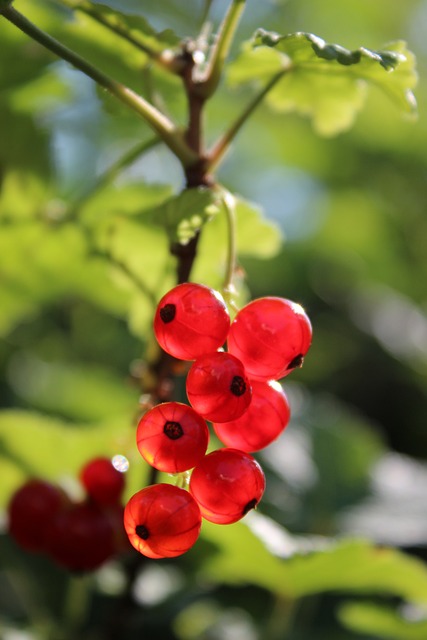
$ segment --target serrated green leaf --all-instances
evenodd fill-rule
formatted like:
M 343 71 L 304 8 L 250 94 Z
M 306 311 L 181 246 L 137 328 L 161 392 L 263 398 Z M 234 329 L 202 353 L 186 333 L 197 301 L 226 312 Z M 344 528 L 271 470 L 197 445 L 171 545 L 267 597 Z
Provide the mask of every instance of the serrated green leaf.
M 230 66 L 228 78 L 232 87 L 243 84 L 265 82 L 269 73 L 271 78 L 282 70 L 283 76 L 268 93 L 266 101 L 271 108 L 283 113 L 295 111 L 311 118 L 318 133 L 325 135 L 333 135 L 348 128 L 365 102 L 366 90 L 369 84 L 379 87 L 404 114 L 415 115 L 416 103 L 412 90 L 417 82 L 414 56 L 401 41 L 389 44 L 384 50 L 374 51 L 363 47 L 352 51 L 338 45 L 328 43 L 313 34 L 299 32 L 285 36 L 272 32 L 257 30 L 250 44 L 245 43 L 240 56 Z M 271 54 L 272 50 L 276 55 L 275 59 Z
M 268 550 L 260 536 L 260 528 L 243 522 L 220 528 L 205 522 L 202 533 L 203 537 L 212 544 L 214 550 L 201 567 L 201 574 L 220 583 L 233 584 L 254 584 L 292 599 L 326 592 L 337 591 L 353 593 L 395 595 L 412 602 L 427 604 L 427 568 L 423 562 L 391 548 L 379 548 L 369 541 L 345 539 L 339 541 L 314 539 L 299 537 L 293 539 L 287 534 L 291 555 L 284 559 L 271 554 L 272 544 Z M 276 524 L 275 538 L 280 537 Z M 271 541 L 271 531 L 267 531 Z
M 161 226 L 165 229 L 170 242 L 185 245 L 195 236 L 198 231 L 217 214 L 219 210 L 218 197 L 216 193 L 208 188 L 199 187 L 185 190 L 169 199 L 161 205 L 153 210 L 145 213 L 139 217 L 140 220 Z
M 343 625 L 355 632 L 372 635 L 387 640 L 424 640 L 427 636 L 427 622 L 424 609 L 424 619 L 419 620 L 415 619 L 413 620 L 405 619 L 395 611 L 387 607 L 383 606 L 365 603 L 348 603 L 340 607 L 338 614 L 339 618 Z

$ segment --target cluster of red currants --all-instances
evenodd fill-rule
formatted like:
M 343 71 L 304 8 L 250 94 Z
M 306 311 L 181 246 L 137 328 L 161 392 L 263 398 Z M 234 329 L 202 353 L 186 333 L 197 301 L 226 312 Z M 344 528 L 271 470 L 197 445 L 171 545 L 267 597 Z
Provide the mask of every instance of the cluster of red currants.
M 123 474 L 118 471 L 107 458 L 95 458 L 84 465 L 80 473 L 80 479 L 86 494 L 84 501 L 73 501 L 61 487 L 40 479 L 30 479 L 14 493 L 8 505 L 8 529 L 11 536 L 21 547 L 29 551 L 45 553 L 61 566 L 76 572 L 89 571 L 97 568 L 107 560 L 126 548 L 129 543 L 123 533 L 123 507 L 121 501 L 125 483 Z
M 160 346 L 175 358 L 193 362 L 186 378 L 186 391 L 190 406 L 177 402 L 164 402 L 147 411 L 140 420 L 137 429 L 137 446 L 143 458 L 156 469 L 173 474 L 191 471 L 189 491 L 166 483 L 148 486 L 132 496 L 125 508 L 125 529 L 133 546 L 144 555 L 155 558 L 179 556 L 193 546 L 199 536 L 202 518 L 218 524 L 229 524 L 237 521 L 258 504 L 265 490 L 265 478 L 260 465 L 250 454 L 267 446 L 276 439 L 288 424 L 290 413 L 287 397 L 278 381 L 301 365 L 311 343 L 312 332 L 310 321 L 301 306 L 289 300 L 277 297 L 265 297 L 254 300 L 241 309 L 231 323 L 226 304 L 219 293 L 203 285 L 192 283 L 184 283 L 175 287 L 162 298 L 157 308 L 154 323 L 155 335 Z M 206 421 L 211 422 L 216 435 L 225 447 L 207 454 L 209 431 Z

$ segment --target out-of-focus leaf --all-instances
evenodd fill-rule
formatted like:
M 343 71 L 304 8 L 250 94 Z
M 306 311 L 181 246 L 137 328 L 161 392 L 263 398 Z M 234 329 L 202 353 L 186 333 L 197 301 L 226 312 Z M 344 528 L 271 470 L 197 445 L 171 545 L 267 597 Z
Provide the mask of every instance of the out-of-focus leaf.
M 406 619 L 393 610 L 383 606 L 366 603 L 347 603 L 341 606 L 338 613 L 340 621 L 348 628 L 357 633 L 368 634 L 386 640 L 424 640 L 427 636 L 427 622 L 424 609 L 424 619 L 418 620 L 416 618 L 412 620 Z
M 85 423 L 101 421 L 116 416 L 130 415 L 137 403 L 138 391 L 129 387 L 123 379 L 104 369 L 87 365 L 79 365 L 61 362 L 46 362 L 21 352 L 12 359 L 9 376 L 15 393 L 24 400 L 26 404 L 47 413 L 60 415 L 65 418 Z
M 294 111 L 310 117 L 317 132 L 324 135 L 333 135 L 348 128 L 363 105 L 367 86 L 371 84 L 381 88 L 403 113 L 413 115 L 416 111 L 416 103 L 412 91 L 417 81 L 414 56 L 401 41 L 388 44 L 384 50 L 376 51 L 361 47 L 353 52 L 338 45 L 328 43 L 313 34 L 299 32 L 285 36 L 263 30 L 257 30 L 249 46 L 246 42 L 239 57 L 230 65 L 228 77 L 231 87 L 243 84 L 264 82 L 282 70 L 283 76 L 267 95 L 266 101 L 273 109 L 284 113 Z M 272 49 L 276 54 L 276 61 L 271 54 Z
M 284 560 L 272 554 L 260 539 L 243 522 L 221 528 L 206 522 L 203 528 L 203 537 L 213 545 L 214 550 L 201 565 L 200 574 L 219 583 L 234 584 L 254 584 L 292 599 L 325 592 L 338 591 L 362 594 L 374 594 L 395 595 L 409 601 L 421 604 L 427 603 L 427 569 L 421 561 L 390 548 L 379 548 L 368 541 L 345 539 L 320 543 L 312 542 L 312 551 L 308 551 L 310 544 L 298 543 L 302 552 Z

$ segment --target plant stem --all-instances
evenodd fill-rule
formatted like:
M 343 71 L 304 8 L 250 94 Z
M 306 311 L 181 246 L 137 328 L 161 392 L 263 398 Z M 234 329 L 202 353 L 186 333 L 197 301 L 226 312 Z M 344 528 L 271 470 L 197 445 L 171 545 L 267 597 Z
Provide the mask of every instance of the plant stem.
M 96 6 L 87 0 L 56 0 L 60 3 L 74 10 L 79 11 L 89 16 L 117 35 L 126 40 L 144 53 L 154 61 L 169 71 L 179 74 L 182 70 L 183 66 L 183 62 L 178 56 L 174 56 L 169 50 L 157 51 L 151 47 L 145 42 L 139 38 L 137 32 L 134 33 L 129 30 L 125 24 L 120 23 L 118 19 L 100 11 Z
M 263 100 L 269 92 L 286 73 L 289 69 L 286 67 L 273 76 L 261 91 L 257 93 L 244 110 L 221 138 L 219 139 L 210 152 L 206 160 L 206 170 L 211 171 L 218 166 L 237 134 L 256 108 Z
M 1 12 L 3 16 L 22 31 L 51 51 L 74 66 L 87 75 L 144 119 L 158 134 L 164 142 L 178 158 L 184 167 L 190 166 L 199 160 L 197 154 L 193 152 L 187 144 L 181 131 L 165 116 L 137 93 L 106 75 L 83 58 L 37 27 L 11 6 L 6 6 Z
M 229 304 L 234 307 L 234 304 L 232 299 L 235 292 L 233 284 L 233 277 L 235 272 L 236 262 L 236 205 L 235 197 L 229 191 L 224 191 L 222 195 L 222 201 L 226 216 L 227 224 L 228 236 L 227 255 L 226 268 L 223 286 L 224 297 Z
M 234 35 L 245 7 L 246 0 L 233 0 L 228 10 L 220 27 L 215 44 L 212 49 L 206 70 L 202 77 L 197 80 L 197 92 L 206 99 L 214 93 L 219 83 L 226 59 L 229 53 L 233 40 Z

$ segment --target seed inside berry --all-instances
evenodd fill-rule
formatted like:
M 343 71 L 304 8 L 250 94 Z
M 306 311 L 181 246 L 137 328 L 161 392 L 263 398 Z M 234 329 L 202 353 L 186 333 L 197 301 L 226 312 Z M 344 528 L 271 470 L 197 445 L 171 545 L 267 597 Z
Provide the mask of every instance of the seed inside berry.
M 164 433 L 168 438 L 172 440 L 176 440 L 183 436 L 184 432 L 179 422 L 171 421 L 167 421 L 164 426 Z
M 257 501 L 255 498 L 253 499 L 247 503 L 243 509 L 243 515 L 245 515 L 251 510 L 256 507 L 257 503 Z
M 175 318 L 176 312 L 176 308 L 175 304 L 174 304 L 169 303 L 165 305 L 160 309 L 159 313 L 161 320 L 165 323 L 170 323 Z
M 230 388 L 231 392 L 236 396 L 241 396 L 245 393 L 246 389 L 246 383 L 244 379 L 240 376 L 234 376 L 231 383 Z
M 140 524 L 135 527 L 135 532 L 138 536 L 140 538 L 143 540 L 147 540 L 149 537 L 149 532 L 145 525 Z

